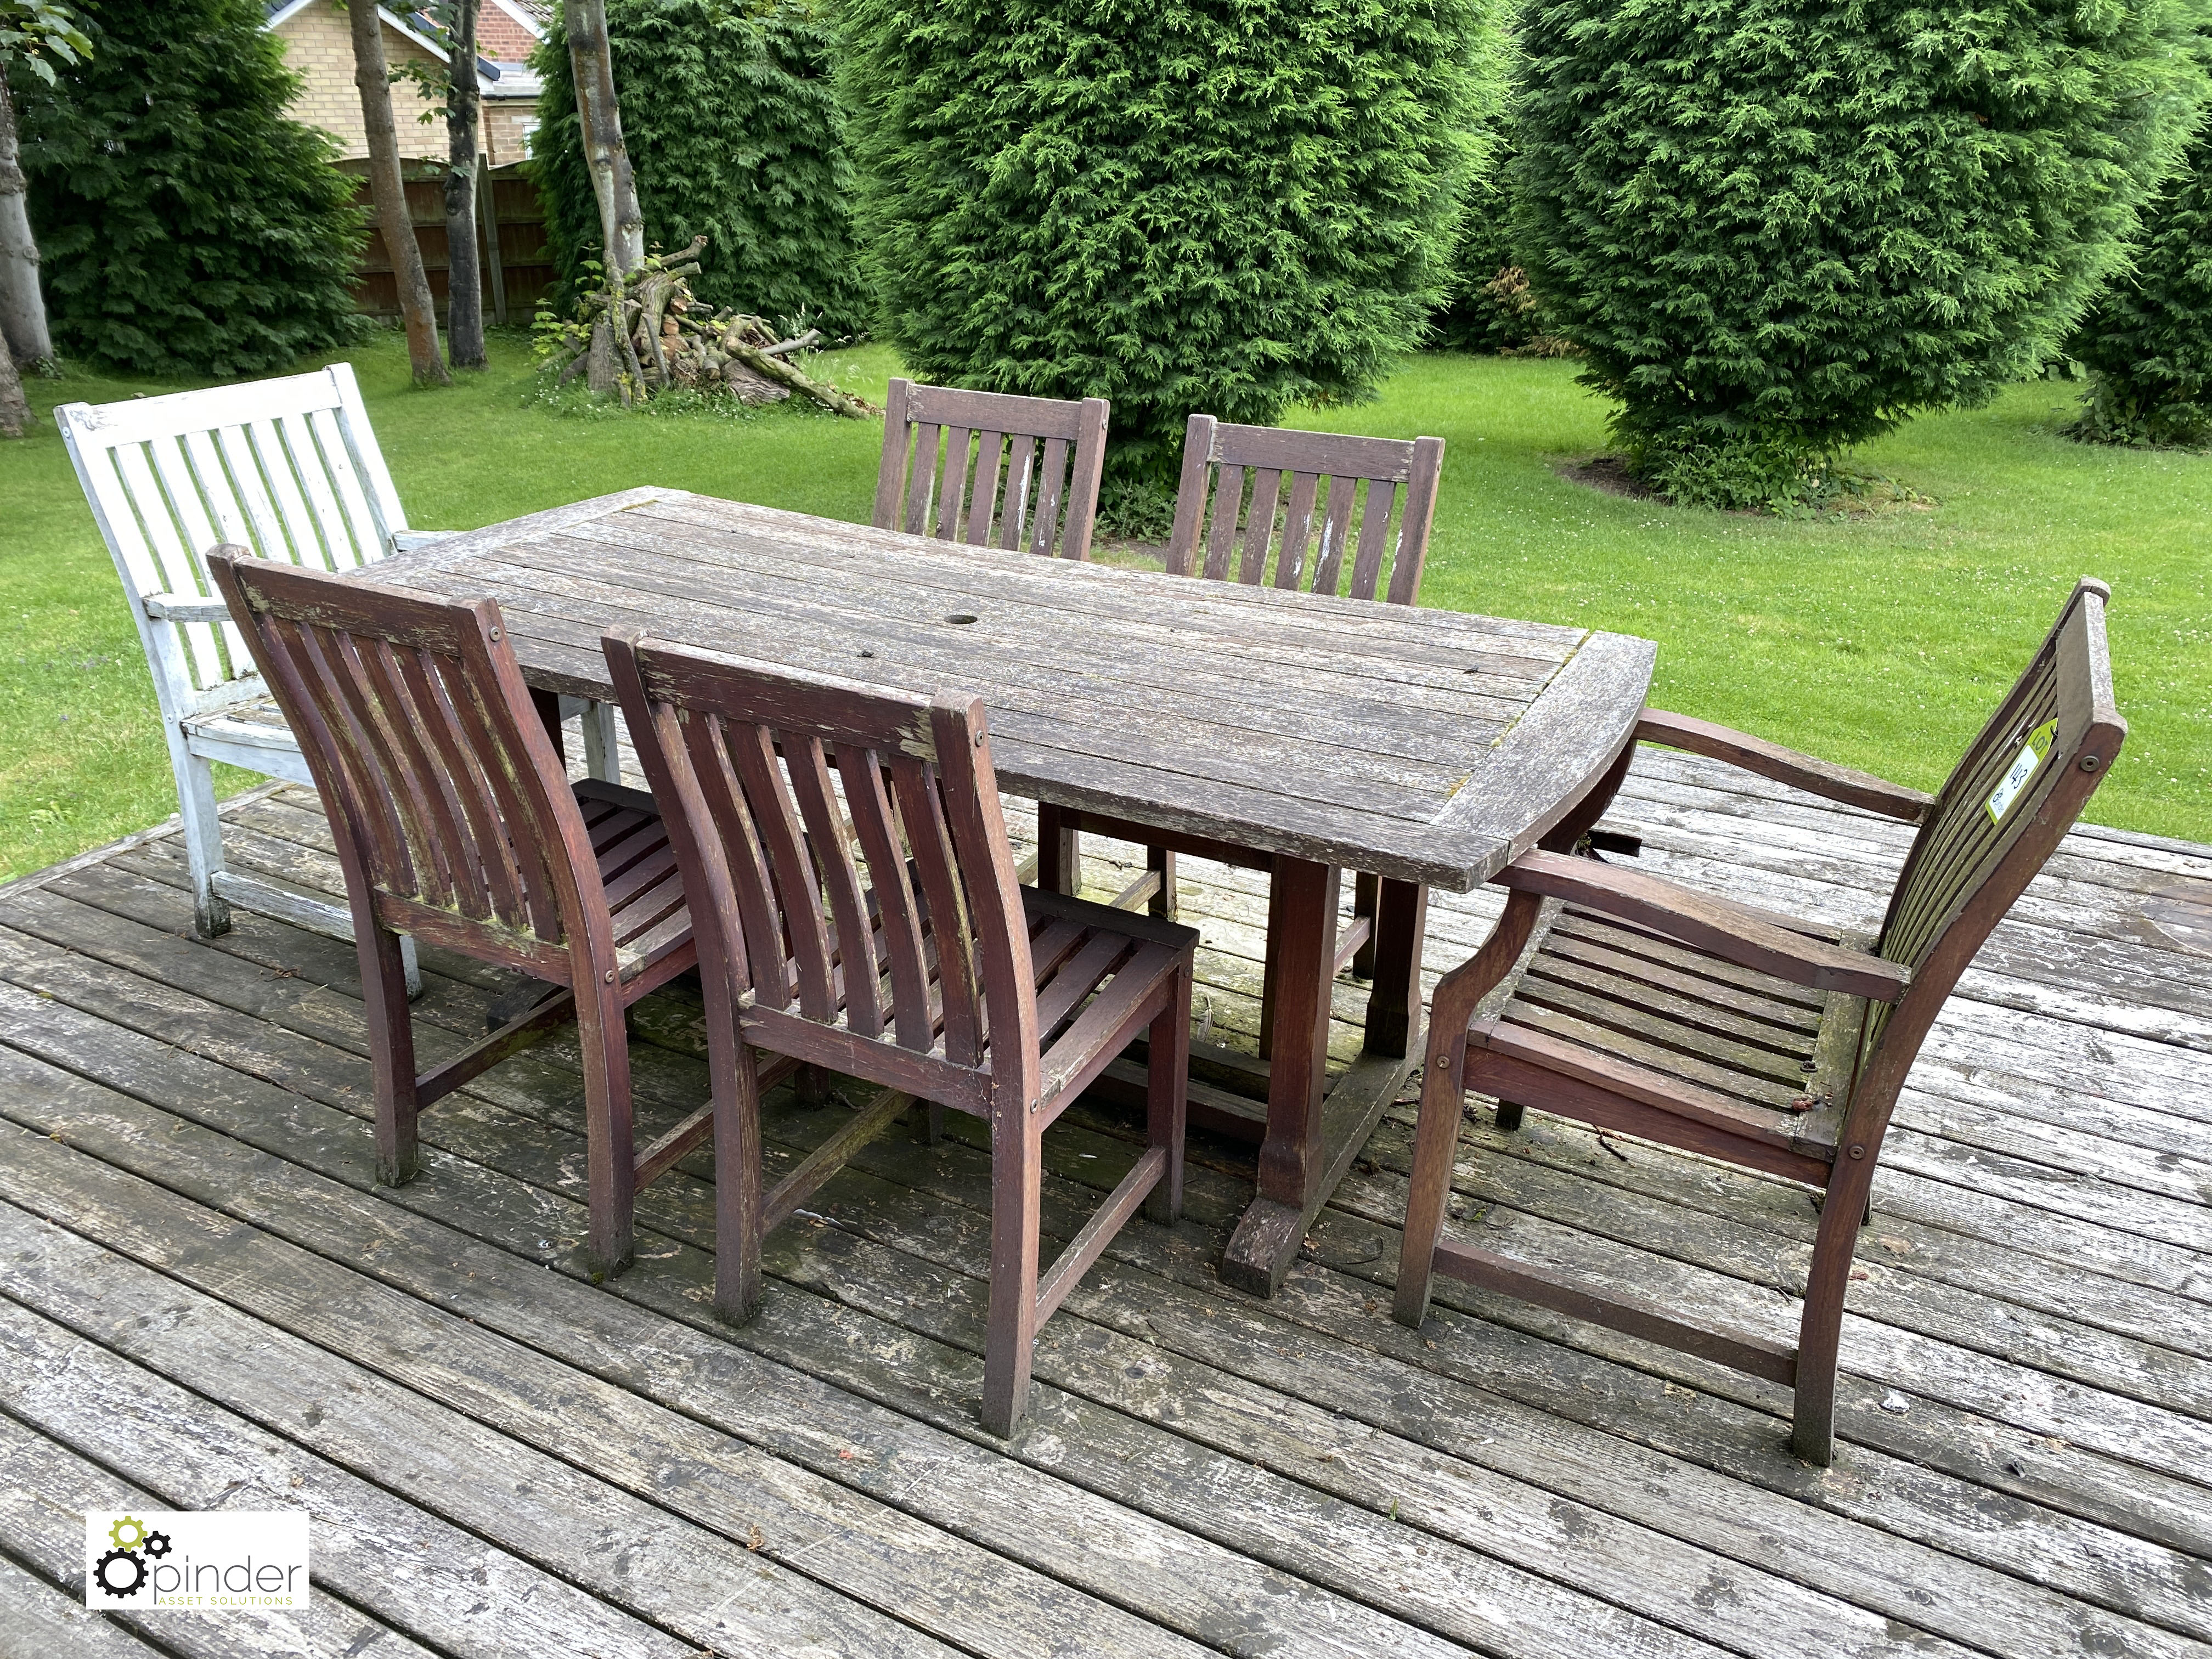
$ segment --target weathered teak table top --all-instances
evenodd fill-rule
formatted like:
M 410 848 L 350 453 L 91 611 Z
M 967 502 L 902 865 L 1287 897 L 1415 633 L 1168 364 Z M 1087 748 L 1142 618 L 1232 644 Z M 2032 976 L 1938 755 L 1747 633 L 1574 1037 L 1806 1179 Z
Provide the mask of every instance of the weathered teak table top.
M 973 690 L 987 702 L 1000 784 L 1100 823 L 1139 826 L 1191 851 L 1237 848 L 1275 872 L 1279 896 L 1269 948 L 1274 1029 L 1302 1036 L 1273 1049 L 1259 1201 L 1231 1252 L 1255 1263 L 1231 1279 L 1262 1291 L 1279 1282 L 1303 1232 L 1418 1053 L 1419 938 L 1425 888 L 1470 890 L 1529 846 L 1589 792 L 1623 750 L 1644 701 L 1656 647 L 1631 636 L 1176 577 L 958 544 L 648 487 L 601 497 L 455 537 L 380 563 L 363 578 L 458 598 L 491 595 L 501 603 L 524 674 L 539 689 L 599 700 L 613 696 L 599 641 L 607 626 L 632 623 L 672 641 L 906 690 Z M 1379 1064 L 1349 1073 L 1324 1103 L 1322 1075 L 1340 868 L 1384 877 L 1368 1038 Z

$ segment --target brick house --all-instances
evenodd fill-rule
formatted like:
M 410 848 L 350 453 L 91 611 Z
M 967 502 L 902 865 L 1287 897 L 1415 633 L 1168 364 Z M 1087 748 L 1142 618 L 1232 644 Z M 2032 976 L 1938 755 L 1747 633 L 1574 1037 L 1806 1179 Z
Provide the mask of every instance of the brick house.
M 269 0 L 265 27 L 283 40 L 289 65 L 302 76 L 304 83 L 292 110 L 296 118 L 329 131 L 339 140 L 344 160 L 365 158 L 366 147 L 347 15 L 333 0 Z M 536 125 L 540 82 L 526 64 L 527 55 L 544 32 L 549 13 L 542 0 L 481 0 L 478 29 L 481 121 L 478 145 L 488 164 L 496 168 L 525 159 Z M 410 63 L 435 64 L 441 73 L 450 57 L 438 32 L 421 13 L 380 4 L 386 58 L 394 68 Z M 448 142 L 442 120 L 420 120 L 424 110 L 437 106 L 410 82 L 394 83 L 392 96 L 402 158 L 443 161 Z

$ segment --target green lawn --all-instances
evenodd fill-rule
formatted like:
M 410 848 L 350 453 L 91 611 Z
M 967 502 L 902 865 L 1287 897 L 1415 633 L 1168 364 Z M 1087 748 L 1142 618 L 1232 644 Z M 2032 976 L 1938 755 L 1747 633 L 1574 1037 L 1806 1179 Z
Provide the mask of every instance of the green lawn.
M 2112 581 L 2118 697 L 2133 726 L 2128 750 L 2094 806 L 2101 823 L 2212 841 L 2212 602 L 2208 601 L 2212 458 L 2086 449 L 2055 436 L 2064 387 L 2022 386 L 1987 410 L 1919 420 L 1862 457 L 1937 503 L 1848 521 L 1789 522 L 1671 508 L 1601 495 L 1557 476 L 1555 464 L 1601 448 L 1602 407 L 1575 386 L 1571 364 L 1437 356 L 1415 361 L 1370 405 L 1308 414 L 1303 424 L 1449 441 L 1445 479 L 1425 586 L 1427 604 L 1632 631 L 1661 641 L 1656 699 L 1923 787 L 1931 787 L 2040 635 L 2075 576 L 2089 571 Z M 155 822 L 174 810 L 148 676 L 112 572 L 51 423 L 27 441 L 0 446 L 0 879 Z M 494 369 L 447 393 L 412 392 L 397 337 L 351 354 L 412 523 L 462 529 L 617 488 L 652 482 L 857 520 L 869 511 L 880 428 L 782 407 L 747 420 L 555 416 L 531 403 L 522 343 L 495 341 Z M 40 405 L 176 389 L 162 384 L 83 377 L 31 386 Z M 893 359 L 874 348 L 826 359 L 831 378 L 878 399 Z

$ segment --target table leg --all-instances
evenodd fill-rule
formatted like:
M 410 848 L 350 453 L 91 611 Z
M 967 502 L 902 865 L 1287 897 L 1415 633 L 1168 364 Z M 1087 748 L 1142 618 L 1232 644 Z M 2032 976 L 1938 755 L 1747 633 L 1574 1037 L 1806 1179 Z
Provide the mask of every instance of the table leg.
M 1367 1012 L 1364 1047 L 1369 1054 L 1401 1057 L 1415 1051 L 1420 1021 L 1421 999 L 1420 973 L 1428 890 L 1423 884 L 1382 878 L 1374 900 L 1370 992 Z
M 1282 857 L 1276 861 L 1271 887 L 1268 939 L 1273 979 L 1267 1131 L 1260 1152 L 1258 1182 L 1261 1195 L 1301 1210 L 1319 1183 L 1321 1152 L 1320 1138 L 1339 878 L 1336 867 Z
M 1314 1219 L 1417 1063 L 1419 938 L 1425 893 L 1417 887 L 1381 899 L 1389 920 L 1377 941 L 1378 979 L 1404 986 L 1405 1014 L 1386 1013 L 1379 1018 L 1386 1036 L 1395 1030 L 1405 1053 L 1364 1051 L 1322 1098 L 1339 872 L 1327 866 L 1279 859 L 1270 911 L 1271 957 L 1275 965 L 1275 1012 L 1266 1133 L 1260 1155 L 1259 1192 L 1231 1235 L 1219 1269 L 1224 1283 L 1260 1297 L 1271 1296 L 1279 1288 Z

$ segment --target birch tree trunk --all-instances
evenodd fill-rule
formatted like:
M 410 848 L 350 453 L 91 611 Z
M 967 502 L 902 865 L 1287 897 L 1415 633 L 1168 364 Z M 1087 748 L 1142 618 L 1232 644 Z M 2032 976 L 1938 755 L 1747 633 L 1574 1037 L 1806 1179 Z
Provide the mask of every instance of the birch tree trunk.
M 408 343 L 413 379 L 417 385 L 450 385 L 450 377 L 440 352 L 433 301 L 406 204 L 378 7 L 369 0 L 355 0 L 348 9 L 356 69 L 355 77 L 362 107 L 370 166 L 369 179 L 380 228 L 393 269 Z
M 622 129 L 613 75 L 604 0 L 562 0 L 585 152 L 600 212 L 604 248 L 610 275 L 626 277 L 641 267 L 645 258 L 642 216 Z
M 27 217 L 26 179 L 20 167 L 18 137 L 4 59 L 0 58 L 0 339 L 16 361 L 27 363 L 51 359 L 52 350 L 40 283 L 40 256 Z M 4 388 L 0 388 L 0 401 L 7 397 Z M 20 385 L 14 396 L 21 402 Z M 15 380 L 12 367 L 7 378 Z
M 480 369 L 487 367 L 477 233 L 477 127 L 479 109 L 477 34 L 479 0 L 453 0 L 447 104 L 450 164 L 444 185 L 443 202 L 447 231 L 449 306 L 447 319 L 447 345 L 453 366 Z

